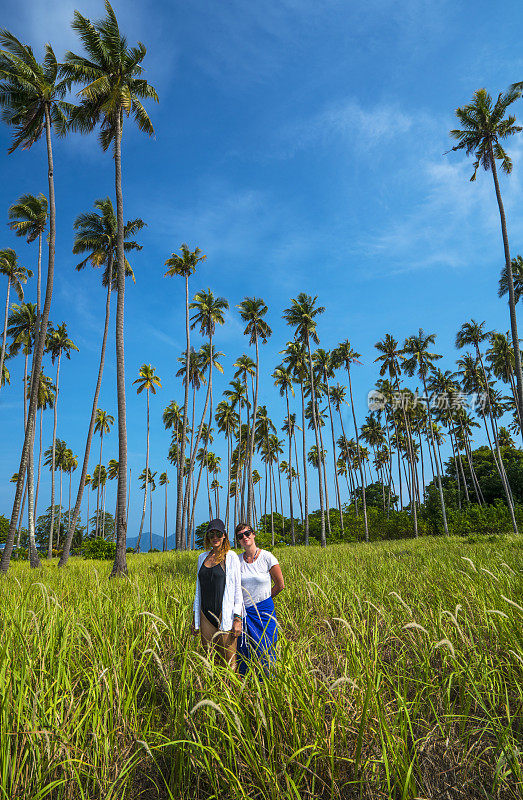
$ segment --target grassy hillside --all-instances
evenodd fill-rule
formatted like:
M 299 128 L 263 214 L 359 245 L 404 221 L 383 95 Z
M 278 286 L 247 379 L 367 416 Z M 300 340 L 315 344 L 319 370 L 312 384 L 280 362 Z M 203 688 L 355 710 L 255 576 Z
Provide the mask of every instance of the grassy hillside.
M 188 628 L 195 573 L 195 553 L 129 556 L 130 579 L 108 582 L 109 565 L 73 559 L 63 572 L 53 562 L 32 573 L 25 563 L 13 563 L 8 576 L 0 581 L 0 715 L 0 798 L 32 800 L 43 798 L 251 798 L 273 800 L 281 798 L 519 798 L 523 793 L 521 762 L 523 680 L 523 550 L 519 539 L 494 537 L 481 541 L 428 539 L 277 551 L 287 583 L 276 603 L 281 626 L 280 659 L 269 678 L 252 676 L 245 682 L 207 661 Z

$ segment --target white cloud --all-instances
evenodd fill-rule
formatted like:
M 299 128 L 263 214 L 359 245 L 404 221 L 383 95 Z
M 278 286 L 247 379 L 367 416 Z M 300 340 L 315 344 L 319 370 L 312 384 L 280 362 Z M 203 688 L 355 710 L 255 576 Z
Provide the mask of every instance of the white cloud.
M 501 267 L 503 259 L 499 212 L 494 191 L 492 176 L 489 172 L 478 171 L 476 182 L 470 182 L 473 160 L 450 154 L 439 159 L 421 159 L 410 166 L 413 196 L 410 210 L 402 218 L 395 214 L 392 220 L 360 245 L 370 256 L 379 256 L 385 272 L 402 272 L 435 266 L 456 268 L 495 262 Z M 517 144 L 511 150 L 514 162 L 514 172 L 506 179 L 502 179 L 502 194 L 507 217 L 509 235 L 515 255 L 523 234 L 523 224 L 517 211 L 523 200 L 520 162 L 523 157 L 523 145 Z
M 283 148 L 277 148 L 277 155 L 292 155 L 297 151 L 317 144 L 330 145 L 335 140 L 344 141 L 353 149 L 363 152 L 369 152 L 377 146 L 382 145 L 398 137 L 408 135 L 415 127 L 426 126 L 428 122 L 426 115 L 421 115 L 415 119 L 396 104 L 388 103 L 364 107 L 353 97 L 338 102 L 334 102 L 309 118 L 284 128 L 279 137 L 283 144 Z

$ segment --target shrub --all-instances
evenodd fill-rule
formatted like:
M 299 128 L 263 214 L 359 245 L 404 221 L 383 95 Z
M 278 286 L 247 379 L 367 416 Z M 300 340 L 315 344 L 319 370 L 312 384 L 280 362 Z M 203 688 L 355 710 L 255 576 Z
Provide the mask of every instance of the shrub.
M 96 538 L 90 540 L 83 545 L 82 552 L 83 557 L 87 559 L 108 560 L 114 559 L 116 551 L 116 543 L 100 538 Z

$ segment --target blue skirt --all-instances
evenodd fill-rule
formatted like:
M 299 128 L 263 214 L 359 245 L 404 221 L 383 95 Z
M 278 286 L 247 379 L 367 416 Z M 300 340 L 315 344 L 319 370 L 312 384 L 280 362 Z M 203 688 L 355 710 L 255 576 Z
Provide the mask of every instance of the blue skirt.
M 275 647 L 278 636 L 277 624 L 273 599 L 269 597 L 255 605 L 245 608 L 245 616 L 243 620 L 243 631 L 237 645 L 237 657 L 239 673 L 245 676 L 252 660 L 267 671 L 271 662 L 275 660 Z

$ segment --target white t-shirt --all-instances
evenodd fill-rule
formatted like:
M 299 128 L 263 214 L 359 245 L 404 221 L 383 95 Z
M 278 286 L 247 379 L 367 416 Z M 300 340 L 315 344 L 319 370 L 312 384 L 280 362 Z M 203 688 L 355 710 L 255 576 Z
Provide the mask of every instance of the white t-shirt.
M 239 556 L 240 564 L 242 593 L 245 606 L 251 606 L 265 600 L 271 596 L 272 584 L 271 577 L 269 572 L 271 568 L 279 563 L 277 559 L 271 552 L 261 549 L 256 559 L 251 563 L 245 562 L 243 553 Z

